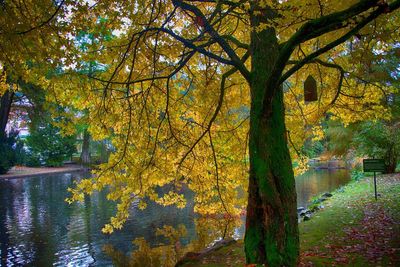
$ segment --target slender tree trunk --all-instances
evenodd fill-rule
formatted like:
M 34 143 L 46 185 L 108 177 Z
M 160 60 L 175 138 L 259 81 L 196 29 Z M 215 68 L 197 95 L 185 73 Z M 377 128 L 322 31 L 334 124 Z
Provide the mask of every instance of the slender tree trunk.
M 386 174 L 395 173 L 395 172 L 397 165 L 397 152 L 395 146 L 395 144 L 392 144 L 388 150 L 385 156 L 385 172 Z
M 109 141 L 105 140 L 103 140 L 101 141 L 100 156 L 100 162 L 103 163 L 107 162 L 109 157 L 109 153 L 110 154 L 108 150 L 107 149 L 107 142 Z
M 12 102 L 13 100 L 14 92 L 8 90 L 1 96 L 0 101 L 0 139 L 5 138 L 6 134 L 5 131 L 9 116 Z
M 287 145 L 287 139 L 284 116 L 283 91 L 279 88 L 266 88 L 269 83 L 272 69 L 276 59 L 276 55 L 279 53 L 276 35 L 274 29 L 268 29 L 258 32 L 252 32 L 252 61 L 251 102 L 249 147 L 250 159 L 250 173 L 248 195 L 249 193 L 246 222 L 245 247 L 247 263 L 267 264 L 265 266 L 296 266 L 298 260 L 299 250 L 298 228 L 295 183 L 290 156 Z
M 83 134 L 83 140 L 81 156 L 80 155 L 81 163 L 84 165 L 88 165 L 91 163 L 90 150 L 90 135 L 86 128 Z

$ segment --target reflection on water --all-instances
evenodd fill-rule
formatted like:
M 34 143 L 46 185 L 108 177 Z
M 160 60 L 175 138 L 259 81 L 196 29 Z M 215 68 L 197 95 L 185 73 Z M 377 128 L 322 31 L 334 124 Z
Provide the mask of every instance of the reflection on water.
M 310 198 L 311 198 L 325 192 L 330 192 L 349 182 L 350 180 L 350 175 L 348 170 L 344 169 L 316 169 L 314 170 L 310 170 L 304 174 L 296 178 L 297 204 L 300 207 L 306 207 L 310 202 Z
M 222 217 L 217 218 L 213 217 L 205 218 L 195 218 L 196 229 L 198 234 L 190 243 L 182 244 L 180 240 L 188 234 L 184 225 L 180 225 L 176 228 L 169 226 L 165 226 L 161 229 L 156 230 L 158 235 L 165 237 L 165 242 L 161 243 L 157 246 L 151 247 L 147 241 L 143 238 L 136 238 L 133 243 L 137 245 L 137 249 L 129 254 L 125 254 L 111 246 L 105 246 L 105 253 L 111 257 L 115 266 L 150 267 L 156 267 L 160 266 L 169 267 L 173 267 L 187 252 L 200 251 L 209 245 L 215 242 L 215 237 L 228 236 L 232 236 L 242 222 L 238 217 L 236 220 L 228 220 Z
M 110 244 L 124 253 L 128 252 L 134 248 L 132 240 L 144 236 L 152 247 L 162 241 L 162 237 L 156 235 L 156 228 L 162 228 L 164 224 L 176 227 L 180 224 L 184 224 L 189 235 L 181 240 L 183 244 L 188 243 L 195 234 L 193 203 L 189 201 L 186 209 L 179 209 L 172 207 L 163 207 L 150 203 L 148 209 L 141 211 L 133 205 L 130 218 L 124 228 L 112 235 L 102 235 L 101 228 L 115 212 L 115 204 L 106 200 L 105 193 L 98 193 L 86 198 L 83 203 L 75 203 L 69 206 L 64 200 L 68 195 L 67 188 L 73 186 L 75 180 L 88 175 L 76 173 L 33 178 L 0 181 L 0 230 L 1 252 L 1 266 L 21 265 L 46 266 L 50 265 L 63 266 L 68 265 L 75 266 L 104 265 L 111 264 L 111 258 L 102 252 L 104 246 Z M 192 197 L 188 191 L 189 199 Z
M 75 173 L 33 178 L 8 180 L 0 180 L 0 232 L 1 266 L 27 265 L 36 266 L 54 265 L 59 266 L 102 266 L 120 262 L 130 262 L 132 266 L 145 266 L 134 264 L 145 263 L 151 255 L 155 264 L 157 260 L 167 263 L 167 259 L 174 261 L 188 251 L 198 251 L 223 236 L 243 237 L 244 227 L 239 219 L 227 225 L 227 218 L 199 217 L 193 213 L 193 194 L 187 190 L 188 205 L 183 209 L 172 207 L 164 207 L 149 202 L 147 209 L 141 211 L 133 204 L 130 217 L 122 230 L 109 235 L 101 234 L 101 228 L 115 212 L 115 204 L 106 200 L 105 193 L 96 193 L 89 197 L 82 203 L 67 204 L 64 200 L 68 195 L 67 188 L 74 185 L 74 181 L 89 175 L 84 173 Z M 299 206 L 306 206 L 309 198 L 320 193 L 333 190 L 350 179 L 346 170 L 315 170 L 296 178 Z

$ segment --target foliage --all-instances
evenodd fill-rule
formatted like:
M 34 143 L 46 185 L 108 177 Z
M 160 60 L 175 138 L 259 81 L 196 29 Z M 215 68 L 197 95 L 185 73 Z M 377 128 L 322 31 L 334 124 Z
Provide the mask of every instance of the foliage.
M 353 142 L 354 146 L 356 147 L 360 154 L 368 155 L 370 157 L 381 158 L 385 158 L 387 153 L 392 147 L 397 151 L 400 147 L 400 131 L 395 127 L 393 128 L 384 124 L 384 123 L 380 121 L 376 122 L 368 122 L 370 121 L 359 124 L 357 127 L 357 134 L 354 135 Z
M 236 221 L 228 221 L 224 218 L 206 217 L 195 218 L 195 223 L 197 238 L 188 243 L 184 241 L 187 234 L 187 230 L 185 226 L 181 224 L 175 228 L 166 224 L 161 228 L 156 228 L 156 235 L 162 237 L 162 242 L 153 247 L 143 238 L 136 238 L 133 242 L 136 248 L 131 254 L 127 255 L 110 245 L 105 246 L 103 249 L 107 255 L 111 257 L 114 265 L 133 266 L 153 266 L 155 267 L 162 266 L 166 267 L 179 266 L 175 264 L 189 254 L 196 255 L 197 252 L 201 251 L 214 244 L 216 238 L 221 237 L 224 231 L 229 237 L 233 236 L 235 231 L 242 223 L 238 217 Z
M 320 140 L 313 141 L 311 140 L 307 140 L 304 144 L 302 148 L 302 153 L 309 158 L 313 158 L 317 157 L 322 154 L 325 150 L 324 143 Z
M 30 152 L 28 165 L 36 165 L 38 158 L 44 162 L 48 166 L 61 166 L 66 159 L 70 158 L 75 151 L 75 136 L 63 136 L 61 133 L 59 128 L 54 126 L 51 123 L 45 122 L 41 124 L 41 125 L 31 129 L 30 135 L 26 138 L 26 143 Z
M 394 172 L 397 163 L 400 146 L 399 129 L 397 126 L 397 122 L 385 122 L 380 120 L 378 121 L 368 121 L 352 124 L 346 127 L 339 123 L 335 122 L 329 123 L 330 127 L 328 127 L 326 135 L 329 140 L 329 146 L 330 152 L 336 155 L 344 155 L 352 149 L 358 157 L 382 158 L 385 159 L 386 167 L 386 172 Z
M 40 155 L 38 155 L 32 152 L 33 151 L 29 151 L 27 152 L 26 152 L 24 164 L 29 167 L 39 167 L 43 164 L 41 164 Z
M 399 258 L 397 250 L 400 234 L 398 223 L 400 219 L 400 205 L 398 205 L 398 197 L 400 193 L 400 176 L 378 176 L 378 182 L 381 186 L 379 190 L 383 196 L 376 202 L 371 191 L 370 181 L 366 180 L 360 181 L 354 181 L 345 186 L 345 192 L 337 193 L 327 202 L 324 209 L 317 212 L 310 221 L 299 223 L 301 246 L 301 254 L 299 266 L 397 266 Z M 202 266 L 206 267 L 243 266 L 244 262 L 243 242 L 239 242 L 205 255 L 201 259 L 192 261 L 182 266 Z
M 269 208 L 248 206 L 262 210 L 256 220 L 261 226 L 246 228 L 257 232 L 254 239 L 255 247 L 269 246 L 247 254 L 251 261 L 268 257 L 267 265 L 293 265 L 297 258 L 297 223 L 295 215 L 294 179 L 287 148 L 290 141 L 293 160 L 303 161 L 297 148 L 310 138 L 321 138 L 320 120 L 329 112 L 347 125 L 356 121 L 387 119 L 389 110 L 380 101 L 394 90 L 390 84 L 382 86 L 360 76 L 376 55 L 370 51 L 382 51 L 381 56 L 397 45 L 391 40 L 397 40 L 400 1 L 363 0 L 339 1 L 183 1 L 101 1 L 92 6 L 86 1 L 31 1 L 21 5 L 16 1 L 4 1 L 4 16 L 0 16 L 0 28 L 5 29 L 0 38 L 4 54 L 0 52 L 0 62 L 12 65 L 18 77 L 22 75 L 46 89 L 46 99 L 66 108 L 87 112 L 85 121 L 94 140 L 110 139 L 115 150 L 91 179 L 84 180 L 71 190 L 71 201 L 78 201 L 97 190 L 110 188 L 108 199 L 119 202 L 116 215 L 104 229 L 109 232 L 122 227 L 128 216 L 133 199 L 146 197 L 165 205 L 185 205 L 185 200 L 179 190 L 183 183 L 196 193 L 195 212 L 206 214 L 226 213 L 234 216 L 239 214 L 246 202 L 246 197 L 238 194 L 238 188 L 253 188 L 254 196 L 248 200 L 258 199 Z M 303 82 L 308 75 L 314 76 L 319 85 L 318 102 L 303 103 Z M 159 196 L 154 189 L 167 184 L 174 185 L 169 193 Z M 273 237 L 257 236 L 277 232 Z
M 355 181 L 358 181 L 362 179 L 363 177 L 364 179 L 364 172 L 356 170 L 353 170 L 351 173 L 351 179 Z
M 18 165 L 24 165 L 26 161 L 27 154 L 25 149 L 24 146 L 24 141 L 18 137 L 16 138 L 15 149 L 15 164 Z

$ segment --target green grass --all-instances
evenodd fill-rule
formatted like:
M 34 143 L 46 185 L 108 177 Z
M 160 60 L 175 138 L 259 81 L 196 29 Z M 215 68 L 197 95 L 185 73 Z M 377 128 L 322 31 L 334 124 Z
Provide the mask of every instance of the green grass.
M 324 202 L 325 208 L 315 213 L 310 221 L 303 222 L 299 224 L 301 255 L 301 266 L 376 266 L 400 266 L 400 175 L 383 175 L 378 177 L 378 191 L 381 195 L 376 202 L 374 197 L 373 178 L 367 176 L 359 181 L 354 181 L 334 192 L 332 198 Z M 196 262 L 188 263 L 184 266 L 244 266 L 243 240 L 231 245 L 225 247 L 206 255 Z M 358 234 L 353 237 L 349 231 L 354 231 Z M 381 244 L 385 250 L 381 253 Z M 372 256 L 374 252 L 378 253 L 376 257 Z M 370 242 L 371 237 L 376 238 Z

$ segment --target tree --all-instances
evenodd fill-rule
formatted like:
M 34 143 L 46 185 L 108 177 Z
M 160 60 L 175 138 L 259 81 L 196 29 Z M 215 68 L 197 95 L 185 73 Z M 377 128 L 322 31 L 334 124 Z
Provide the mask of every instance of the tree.
M 367 156 L 373 158 L 383 158 L 386 164 L 385 173 L 394 173 L 396 169 L 399 151 L 398 126 L 400 115 L 399 97 L 397 91 L 385 95 L 385 97 L 381 99 L 382 105 L 387 108 L 388 116 L 383 119 L 375 120 L 366 120 L 358 121 L 345 125 L 337 121 L 327 120 L 327 142 L 329 146 L 329 153 L 341 156 L 345 155 L 350 151 L 354 151 L 356 155 L 363 157 Z M 398 67 L 400 63 L 398 58 L 399 48 L 396 45 L 384 47 L 381 51 L 370 51 L 361 57 L 356 51 L 351 51 L 352 58 L 359 57 L 363 67 L 358 69 L 357 75 L 362 78 L 362 83 L 376 83 L 379 90 L 386 85 L 391 85 L 398 89 L 399 79 L 399 74 Z
M 31 153 L 36 156 L 43 161 L 48 166 L 62 166 L 64 161 L 71 157 L 71 155 L 76 151 L 75 142 L 75 136 L 62 136 L 60 129 L 54 126 L 49 122 L 44 120 L 37 124 L 35 124 L 35 128 L 31 127 L 30 130 L 30 134 L 27 138 L 26 143 Z
M 197 193 L 197 211 L 204 213 L 222 211 L 229 215 L 238 213 L 236 198 L 238 185 L 248 185 L 245 249 L 247 263 L 264 263 L 270 266 L 295 266 L 298 260 L 299 249 L 297 221 L 295 184 L 287 140 L 296 141 L 301 134 L 286 130 L 286 124 L 298 129 L 295 118 L 287 116 L 285 125 L 284 89 L 293 94 L 287 97 L 287 113 L 295 114 L 296 105 L 303 112 L 297 93 L 306 73 L 318 76 L 321 82 L 320 102 L 306 107 L 314 110 L 308 123 L 315 121 L 330 109 L 349 120 L 354 120 L 356 116 L 376 116 L 376 111 L 385 111 L 378 103 L 383 94 L 373 89 L 373 85 L 363 83 L 350 73 L 359 67 L 341 59 L 352 43 L 362 53 L 398 35 L 398 26 L 393 11 L 399 9 L 400 1 L 365 0 L 340 2 L 327 1 L 193 1 L 173 0 L 169 1 L 103 1 L 95 4 L 66 2 L 64 8 L 57 8 L 62 15 L 54 23 L 72 25 L 61 33 L 66 49 L 56 53 L 52 61 L 68 67 L 66 73 L 78 70 L 77 74 L 54 77 L 49 81 L 41 81 L 59 103 L 88 109 L 91 123 L 89 129 L 93 137 L 99 139 L 110 136 L 116 149 L 108 163 L 101 167 L 96 178 L 83 181 L 73 192 L 72 200 L 81 200 L 84 194 L 112 185 L 109 198 L 119 201 L 117 214 L 103 230 L 108 232 L 121 227 L 127 216 L 132 198 L 148 196 L 159 203 L 184 205 L 184 197 L 178 193 L 182 181 Z M 105 68 L 104 72 L 91 74 L 89 79 L 78 73 L 86 62 L 93 62 Z M 69 36 L 77 36 L 83 32 L 94 37 L 78 49 Z M 169 183 L 175 184 L 174 191 L 159 196 L 153 188 Z M 366 92 L 363 98 L 354 97 L 361 91 Z M 309 73 L 297 72 L 306 67 Z M 244 177 L 249 169 L 249 178 Z M 338 61 L 350 69 L 346 70 Z
M 383 158 L 385 161 L 385 173 L 394 173 L 397 165 L 398 155 L 399 151 L 400 141 L 398 137 L 399 131 L 398 126 L 391 126 L 384 123 L 380 121 L 376 122 L 365 122 L 358 125 L 358 130 L 354 135 L 352 144 L 356 147 L 359 154 L 366 155 L 372 158 Z

